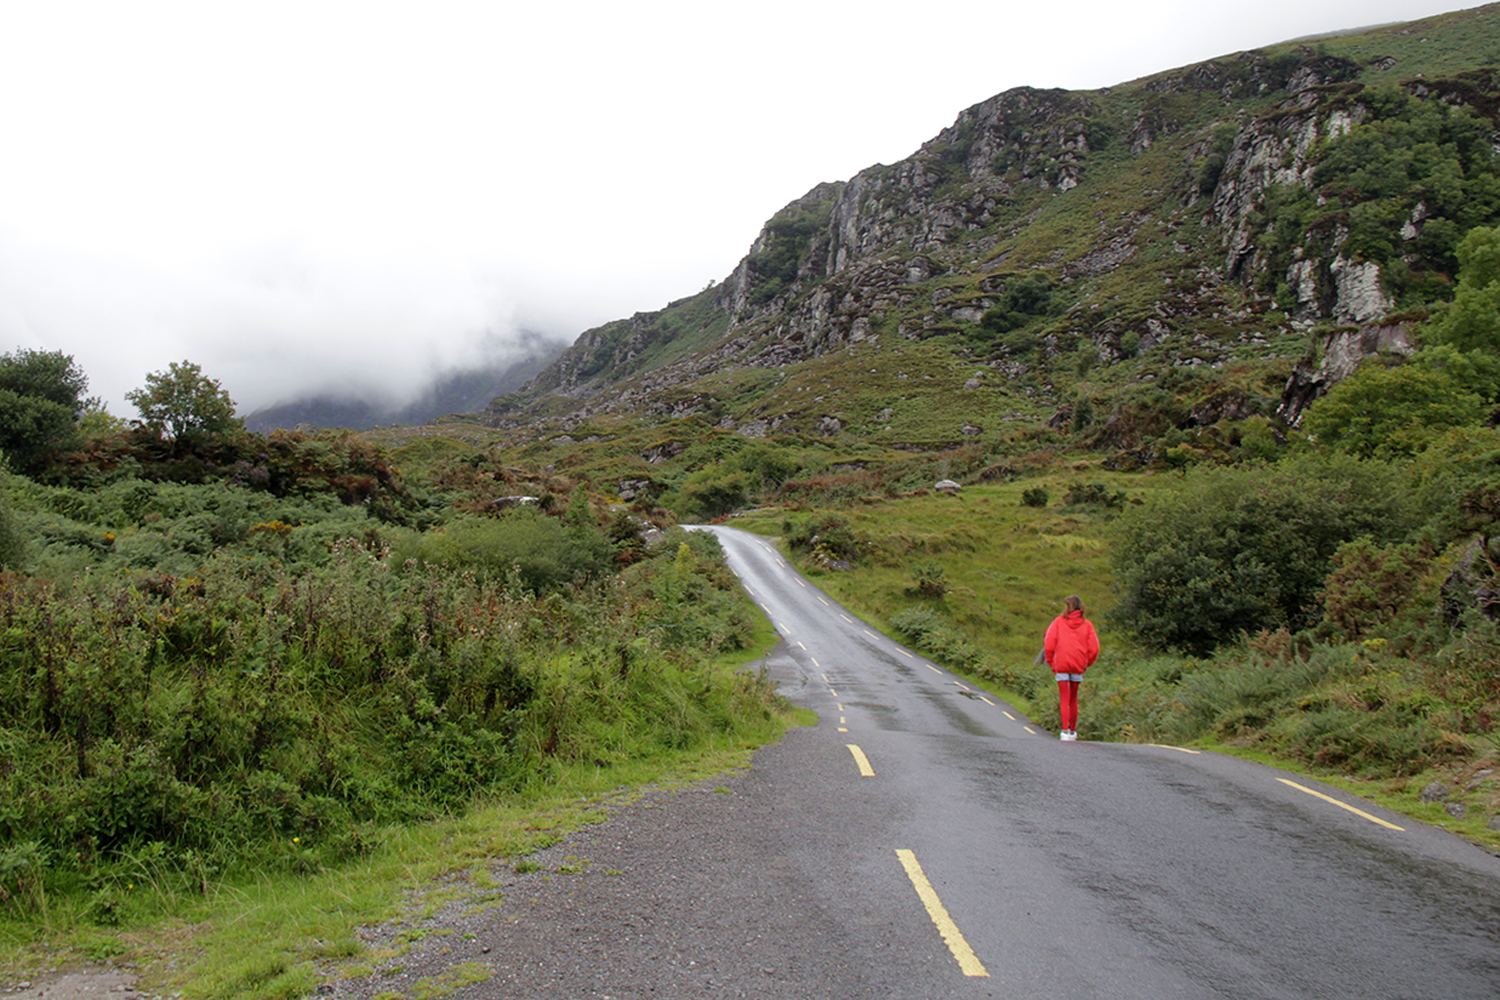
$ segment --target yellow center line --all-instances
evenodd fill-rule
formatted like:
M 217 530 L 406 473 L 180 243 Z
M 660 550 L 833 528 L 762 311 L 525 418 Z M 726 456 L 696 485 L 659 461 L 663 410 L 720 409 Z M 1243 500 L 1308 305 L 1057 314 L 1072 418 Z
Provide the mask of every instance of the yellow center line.
M 830 686 L 830 691 L 831 695 L 837 698 L 838 696 L 837 690 Z
M 915 657 L 909 652 L 903 649 L 899 651 L 905 656 L 909 658 L 915 659 Z
M 848 744 L 847 747 L 851 752 L 859 769 L 861 775 L 867 777 L 874 777 L 874 772 L 867 757 L 861 749 L 856 745 Z
M 989 973 L 977 957 L 946 910 L 915 857 L 914 852 L 903 849 L 896 849 L 897 856 L 908 875 L 919 897 L 964 974 L 970 977 L 989 977 Z
M 831 606 L 831 604 L 820 596 L 816 598 L 826 606 Z
M 936 667 L 930 664 L 926 664 L 929 670 L 938 673 L 943 672 Z
M 1026 731 L 1031 734 L 1035 735 L 1037 731 L 1028 726 L 1022 726 Z
M 840 616 L 843 620 L 852 624 L 854 621 L 841 613 Z
M 806 652 L 806 648 L 804 644 L 799 641 L 797 645 Z
M 1002 710 L 1002 712 L 1006 717 L 1012 721 L 1016 721 L 1016 717 L 1007 711 Z
M 1405 832 L 1404 828 L 1374 816 L 1368 813 L 1339 801 L 1331 797 L 1284 778 L 1278 778 L 1277 780 L 1287 785 L 1353 813 L 1371 822 L 1396 831 Z
M 863 630 L 866 635 L 873 639 L 879 640 L 877 639 L 881 638 L 868 630 Z
M 1197 755 L 1202 752 L 1194 749 L 1158 744 L 1147 744 L 1147 746 L 1178 751 L 1188 754 Z
M 989 706 L 994 707 L 995 703 L 989 700 L 988 698 L 981 695 L 979 699 Z
M 800 584 L 799 585 L 805 588 L 806 588 L 807 584 L 803 581 L 799 579 L 799 580 L 796 581 Z
M 814 667 L 818 669 L 821 669 L 820 665 L 816 659 L 817 658 L 811 658 L 811 661 Z M 826 675 L 825 678 L 826 681 Z

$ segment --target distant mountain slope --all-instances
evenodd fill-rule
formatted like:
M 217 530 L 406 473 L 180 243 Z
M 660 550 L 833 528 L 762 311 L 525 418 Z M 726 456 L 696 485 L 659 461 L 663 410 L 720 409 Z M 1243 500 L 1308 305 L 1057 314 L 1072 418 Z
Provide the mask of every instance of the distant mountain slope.
M 1110 447 L 1139 448 L 1171 432 L 1254 418 L 1291 421 L 1320 388 L 1322 351 L 1337 340 L 1344 355 L 1365 342 L 1402 350 L 1427 305 L 1449 293 L 1456 241 L 1470 227 L 1500 222 L 1500 189 L 1492 140 L 1500 113 L 1500 4 L 1414 22 L 1243 52 L 1094 92 L 1017 88 L 974 106 L 905 161 L 868 168 L 846 182 L 819 185 L 772 216 L 731 276 L 697 295 L 588 331 L 524 388 L 493 400 L 483 419 L 499 428 L 573 428 L 590 420 L 699 418 L 742 433 L 852 434 L 891 445 L 940 446 L 1047 420 Z
M 290 429 L 303 424 L 323 428 L 341 428 L 363 430 L 382 425 L 418 425 L 445 415 L 477 413 L 496 395 L 514 391 L 543 371 L 563 351 L 563 345 L 537 339 L 530 342 L 523 358 L 480 368 L 460 371 L 433 381 L 414 402 L 399 404 L 363 396 L 346 396 L 332 393 L 315 395 L 277 404 L 250 414 L 246 419 L 248 428 L 264 433 L 279 428 Z

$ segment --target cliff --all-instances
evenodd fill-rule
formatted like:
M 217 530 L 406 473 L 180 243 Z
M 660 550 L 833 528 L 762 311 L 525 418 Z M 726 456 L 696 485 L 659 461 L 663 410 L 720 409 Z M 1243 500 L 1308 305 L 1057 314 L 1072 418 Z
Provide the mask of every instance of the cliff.
M 1466 229 L 1500 220 L 1494 144 L 1500 88 L 1487 56 L 1500 41 L 1500 8 L 1490 6 L 1405 25 L 1246 52 L 1090 93 L 1017 88 L 975 105 L 899 164 L 872 166 L 845 182 L 818 185 L 770 218 L 732 275 L 695 296 L 585 332 L 545 373 L 486 408 L 485 422 L 500 428 L 570 428 L 600 418 L 673 419 L 693 415 L 741 433 L 857 434 L 896 445 L 940 445 L 1020 422 L 1066 423 L 1107 447 L 1141 448 L 1165 433 L 1258 417 L 1286 424 L 1367 350 L 1409 350 L 1426 307 L 1447 294 L 1455 266 L 1451 248 Z

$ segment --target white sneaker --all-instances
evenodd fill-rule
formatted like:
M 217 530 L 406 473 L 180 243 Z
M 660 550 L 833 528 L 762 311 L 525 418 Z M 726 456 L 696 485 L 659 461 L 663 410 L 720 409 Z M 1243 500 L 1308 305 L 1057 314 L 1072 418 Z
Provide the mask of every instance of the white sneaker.
M 1067 741 L 1077 741 L 1077 735 L 1076 731 L 1070 730 L 1066 730 L 1061 734 L 1061 739 Z

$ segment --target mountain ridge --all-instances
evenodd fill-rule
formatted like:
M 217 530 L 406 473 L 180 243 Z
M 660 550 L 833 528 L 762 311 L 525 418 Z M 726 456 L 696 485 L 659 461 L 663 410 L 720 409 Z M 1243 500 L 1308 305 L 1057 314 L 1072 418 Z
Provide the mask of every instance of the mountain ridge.
M 952 445 L 1023 422 L 1072 426 L 1082 399 L 1095 416 L 1082 430 L 1112 448 L 1149 448 L 1167 423 L 1180 432 L 1256 417 L 1290 426 L 1330 380 L 1320 361 L 1332 343 L 1410 346 L 1414 324 L 1452 283 L 1455 230 L 1496 221 L 1500 203 L 1486 197 L 1480 213 L 1443 208 L 1425 175 L 1382 201 L 1356 189 L 1364 180 L 1325 176 L 1340 141 L 1391 121 L 1395 104 L 1459 132 L 1477 121 L 1493 133 L 1500 101 L 1492 52 L 1500 52 L 1500 15 L 1493 5 L 1411 22 L 1237 53 L 1092 92 L 1015 88 L 973 105 L 905 160 L 814 186 L 770 218 L 731 275 L 697 294 L 587 331 L 529 384 L 488 404 L 482 419 L 492 427 L 539 435 L 601 419 L 666 420 L 694 416 L 739 433 L 857 434 L 903 447 Z M 1494 172 L 1492 143 L 1486 161 L 1459 179 L 1476 187 Z M 1175 381 L 1176 408 L 1141 398 Z

